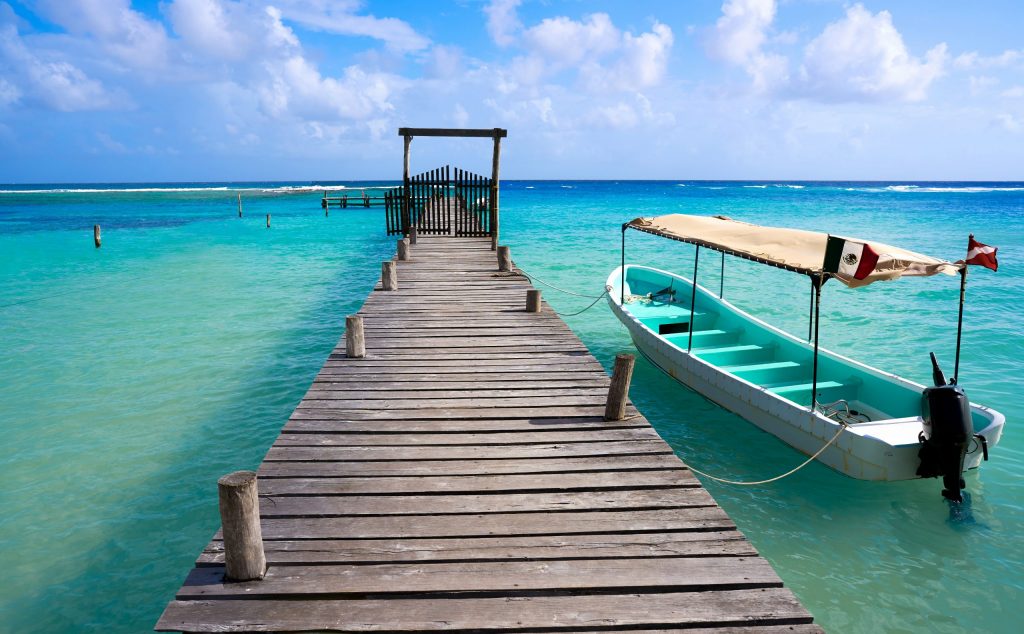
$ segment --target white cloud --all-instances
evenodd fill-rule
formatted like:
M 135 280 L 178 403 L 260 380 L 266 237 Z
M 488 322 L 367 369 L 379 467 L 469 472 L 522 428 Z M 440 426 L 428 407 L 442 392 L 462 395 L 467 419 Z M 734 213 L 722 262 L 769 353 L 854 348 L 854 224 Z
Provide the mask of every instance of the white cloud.
M 130 7 L 130 0 L 41 0 L 36 7 L 40 14 L 59 25 L 71 34 L 91 36 L 104 51 L 129 67 L 146 69 L 161 68 L 167 64 L 169 43 L 165 29 L 159 22 L 150 20 Z
M 234 3 L 226 5 L 218 0 L 175 0 L 165 9 L 175 31 L 186 45 L 200 55 L 220 61 L 233 61 L 245 59 L 252 45 L 249 33 L 254 30 L 254 14 L 242 5 Z
M 1024 121 L 1008 113 L 1003 113 L 996 115 L 995 120 L 1004 130 L 1013 133 L 1018 133 L 1024 130 Z
M 16 103 L 21 97 L 21 92 L 18 87 L 8 81 L 2 77 L 0 77 L 0 107 L 4 107 Z
M 1024 50 L 1007 49 L 1003 53 L 993 56 L 983 56 L 977 52 L 970 52 L 959 55 L 953 61 L 953 66 L 958 69 L 968 70 L 994 68 L 1005 68 L 1020 63 L 1024 63 Z
M 848 8 L 845 17 L 828 25 L 821 34 L 808 44 L 800 71 L 799 91 L 806 95 L 828 101 L 888 100 L 919 101 L 926 97 L 928 88 L 933 81 L 944 74 L 945 63 L 948 56 L 946 44 L 939 44 L 927 52 L 922 60 L 910 55 L 898 30 L 894 27 L 891 15 L 886 11 L 873 14 L 861 5 L 857 4 Z
M 607 14 L 599 13 L 588 16 L 584 21 L 576 21 L 566 17 L 547 18 L 537 25 L 526 30 L 523 36 L 524 43 L 534 53 L 560 67 L 574 66 L 592 58 L 598 58 L 621 47 L 622 36 Z
M 765 52 L 763 48 L 766 43 L 777 9 L 776 0 L 729 0 L 722 5 L 722 16 L 717 20 L 715 28 L 706 42 L 709 53 L 714 57 L 743 68 L 752 79 L 754 88 L 759 91 L 768 91 L 788 82 L 788 61 L 784 56 Z
M 360 15 L 356 13 L 359 4 L 351 2 L 338 2 L 330 0 L 278 0 L 277 4 L 280 8 L 285 20 L 296 22 L 309 29 L 345 35 L 364 36 L 383 41 L 390 48 L 399 52 L 419 51 L 430 46 L 430 40 L 418 33 L 405 21 L 392 17 L 380 18 L 370 15 Z
M 468 126 L 470 118 L 468 113 L 462 105 L 461 103 L 456 103 L 453 111 L 452 118 L 454 126 L 458 128 L 463 128 Z
M 493 1 L 483 9 L 487 16 L 487 30 L 496 44 L 503 47 L 513 44 L 516 40 L 516 34 L 521 30 L 522 25 L 517 16 L 517 9 L 522 0 L 491 0 Z
M 1020 98 L 1024 97 L 1024 86 L 1015 86 L 1004 90 L 999 94 L 1004 97 L 1015 98 Z
M 14 24 L 0 25 L 0 67 L 6 88 L 3 92 L 7 95 L 8 103 L 12 103 L 22 97 L 33 100 L 50 109 L 66 112 L 103 109 L 113 105 L 113 101 L 100 82 L 90 77 L 73 64 L 55 57 L 42 57 L 29 50 L 21 39 Z

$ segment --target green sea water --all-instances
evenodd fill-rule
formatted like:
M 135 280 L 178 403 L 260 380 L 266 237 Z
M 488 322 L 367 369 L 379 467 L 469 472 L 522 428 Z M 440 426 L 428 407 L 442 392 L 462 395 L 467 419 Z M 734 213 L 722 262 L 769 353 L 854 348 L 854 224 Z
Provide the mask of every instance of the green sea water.
M 383 233 L 383 210 L 354 208 L 322 214 L 317 191 L 284 184 L 228 185 L 0 188 L 0 509 L 0 632 L 134 632 L 149 630 L 217 526 L 216 478 L 229 471 L 256 467 L 343 331 L 344 316 L 357 310 L 395 246 Z M 942 500 L 936 480 L 889 483 L 858 482 L 815 464 L 772 486 L 745 488 L 704 482 L 710 491 L 826 630 L 837 632 L 1016 632 L 1018 600 L 1024 595 L 1024 487 L 1019 475 L 1024 455 L 1016 408 L 1024 378 L 1024 265 L 1024 188 L 1021 184 L 582 182 L 503 182 L 502 243 L 510 244 L 517 266 L 560 288 L 596 297 L 620 258 L 620 224 L 636 216 L 675 212 L 728 215 L 749 221 L 864 236 L 953 260 L 963 256 L 968 232 L 999 248 L 1000 272 L 971 268 L 960 382 L 972 398 L 1007 414 L 1006 433 L 987 464 L 967 477 L 969 503 L 954 509 Z M 942 277 L 877 284 L 860 291 L 826 285 L 822 306 L 822 345 L 923 383 L 930 381 L 929 350 L 951 370 L 956 329 L 957 279 Z M 788 470 L 805 459 L 797 451 L 678 385 L 640 358 L 630 396 L 680 455 L 699 469 L 731 479 L 764 479 Z M 725 297 L 774 324 L 805 335 L 809 283 L 800 276 L 728 258 L 724 283 Z M 624 329 L 602 303 L 566 320 L 603 364 L 633 347 Z M 628 260 L 691 274 L 693 247 L 630 232 Z M 556 311 L 573 314 L 593 301 L 540 286 Z M 717 289 L 722 261 L 703 254 L 700 281 Z M 94 223 L 103 225 L 103 248 L 91 244 Z M 237 215 L 236 191 L 243 192 L 244 218 Z

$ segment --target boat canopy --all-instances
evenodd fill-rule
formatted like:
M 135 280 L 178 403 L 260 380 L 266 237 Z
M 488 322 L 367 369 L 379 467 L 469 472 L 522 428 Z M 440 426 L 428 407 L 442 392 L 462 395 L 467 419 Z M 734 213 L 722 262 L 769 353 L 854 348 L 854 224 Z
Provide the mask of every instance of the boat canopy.
M 721 216 L 700 216 L 680 214 L 669 214 L 660 216 L 634 219 L 624 227 L 689 243 L 785 269 L 810 275 L 822 275 L 829 234 L 804 230 L 756 225 Z M 848 287 L 861 287 L 880 280 L 891 280 L 906 276 L 956 275 L 960 265 L 878 242 L 851 238 L 843 238 L 869 245 L 879 256 L 876 266 L 864 279 L 858 280 L 845 275 L 830 273 L 829 277 L 837 279 Z

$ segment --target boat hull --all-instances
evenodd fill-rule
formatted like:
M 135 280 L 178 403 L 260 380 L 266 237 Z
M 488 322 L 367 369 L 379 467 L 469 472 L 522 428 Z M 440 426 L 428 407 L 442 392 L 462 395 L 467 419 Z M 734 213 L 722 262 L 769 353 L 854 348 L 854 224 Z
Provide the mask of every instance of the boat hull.
M 620 284 L 623 277 L 621 270 L 617 268 L 608 279 L 609 303 L 613 312 L 627 328 L 638 350 L 652 363 L 674 378 L 710 400 L 740 416 L 807 455 L 814 455 L 839 432 L 840 423 L 805 405 L 798 405 L 767 388 L 734 375 L 688 351 L 684 343 L 671 341 L 657 333 L 621 304 Z M 919 465 L 917 432 L 922 428 L 920 416 L 906 416 L 852 425 L 818 456 L 818 460 L 844 475 L 863 480 L 884 481 L 914 479 Z M 698 286 L 702 311 L 710 305 L 718 310 L 730 312 L 789 345 L 808 346 L 807 342 L 799 340 L 749 315 Z M 976 432 L 985 436 L 990 448 L 997 444 L 1001 435 L 1004 419 L 1001 414 L 983 406 L 972 404 L 972 416 L 976 423 Z M 819 353 L 833 362 L 843 363 L 860 373 L 871 373 L 871 380 L 887 380 L 902 389 L 921 391 L 925 387 L 823 350 Z M 685 286 L 688 301 L 691 283 L 686 278 L 648 267 L 626 267 L 652 272 Z M 982 452 L 975 442 L 965 460 L 965 468 L 976 468 L 982 460 Z

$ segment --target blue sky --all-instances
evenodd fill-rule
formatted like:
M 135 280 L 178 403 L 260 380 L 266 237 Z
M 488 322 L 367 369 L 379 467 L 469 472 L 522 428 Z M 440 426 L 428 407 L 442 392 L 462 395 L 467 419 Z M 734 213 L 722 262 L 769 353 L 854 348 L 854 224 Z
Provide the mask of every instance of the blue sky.
M 397 127 L 506 127 L 502 176 L 508 178 L 1024 180 L 1024 5 L 1017 2 L 770 0 L 607 1 L 531 0 L 361 2 L 356 0 L 0 0 L 0 182 L 69 182 L 374 179 L 400 177 L 401 147 Z M 490 149 L 485 140 L 414 140 L 414 171 L 449 162 L 477 170 L 489 170 Z

